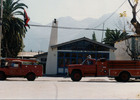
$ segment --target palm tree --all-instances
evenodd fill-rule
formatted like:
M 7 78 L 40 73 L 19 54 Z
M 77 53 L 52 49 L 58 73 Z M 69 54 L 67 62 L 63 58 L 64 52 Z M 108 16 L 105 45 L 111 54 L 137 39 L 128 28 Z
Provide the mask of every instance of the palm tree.
M 105 37 L 107 38 L 104 38 L 103 42 L 106 42 L 104 43 L 114 47 L 114 43 L 125 38 L 127 38 L 125 37 L 129 34 L 125 32 L 121 33 L 122 32 L 116 29 L 117 30 L 113 30 L 107 29 L 105 33 Z
M 21 50 L 24 48 L 22 48 L 23 46 L 23 39 L 25 35 L 25 34 L 27 31 L 26 27 L 23 25 L 25 24 L 23 19 L 16 17 L 17 15 L 22 16 L 24 16 L 24 13 L 22 12 L 26 6 L 26 8 L 28 8 L 25 4 L 21 3 L 19 3 L 20 0 L 15 1 L 13 0 L 7 0 L 3 1 L 3 21 L 2 25 L 3 25 L 2 29 L 3 33 L 2 46 L 2 56 L 5 57 L 16 57 Z

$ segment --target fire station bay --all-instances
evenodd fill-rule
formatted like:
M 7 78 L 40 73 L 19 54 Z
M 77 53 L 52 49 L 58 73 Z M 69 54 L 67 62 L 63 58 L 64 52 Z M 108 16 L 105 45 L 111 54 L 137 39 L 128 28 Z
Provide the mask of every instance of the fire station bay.
M 56 28 L 58 25 L 58 23 L 55 19 L 51 25 L 55 27 L 52 27 L 50 39 L 49 47 L 47 56 L 46 67 L 44 67 L 44 74 L 49 75 L 63 75 L 67 74 L 68 71 L 67 66 L 69 64 L 78 64 L 82 63 L 82 61 L 86 59 L 88 55 L 91 55 L 91 57 L 96 59 L 103 58 L 110 59 L 114 59 L 114 52 L 115 48 L 101 43 L 97 42 L 85 37 L 69 41 L 59 44 L 57 44 L 57 35 L 58 29 Z

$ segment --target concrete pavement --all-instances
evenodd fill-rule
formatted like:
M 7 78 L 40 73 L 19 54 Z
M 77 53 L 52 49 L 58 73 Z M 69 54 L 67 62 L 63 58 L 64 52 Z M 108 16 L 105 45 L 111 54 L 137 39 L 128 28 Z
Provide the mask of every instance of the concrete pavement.
M 5 81 L 0 81 L 0 99 L 140 99 L 140 80 L 136 81 L 131 81 L 126 83 L 116 82 L 115 80 L 109 79 L 105 77 L 103 78 L 99 77 L 99 78 L 92 77 L 84 78 L 79 82 L 72 82 L 70 78 L 52 77 L 41 77 L 32 82 L 27 81 L 26 79 L 20 78 L 9 78 Z

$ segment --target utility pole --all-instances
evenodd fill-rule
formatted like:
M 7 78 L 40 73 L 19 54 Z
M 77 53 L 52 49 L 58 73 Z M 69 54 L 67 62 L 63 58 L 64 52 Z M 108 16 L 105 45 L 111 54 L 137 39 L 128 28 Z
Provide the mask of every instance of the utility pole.
M 2 24 L 3 12 L 3 0 L 1 0 L 1 9 L 0 22 L 0 59 L 2 56 L 1 51 L 2 51 L 1 47 L 2 41 Z

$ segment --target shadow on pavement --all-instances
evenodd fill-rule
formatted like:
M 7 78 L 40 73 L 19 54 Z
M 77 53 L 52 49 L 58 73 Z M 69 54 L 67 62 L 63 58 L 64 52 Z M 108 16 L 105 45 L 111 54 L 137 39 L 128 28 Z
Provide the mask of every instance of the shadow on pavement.
M 65 79 L 61 78 L 63 79 L 56 79 L 58 78 L 54 79 L 50 79 L 44 78 L 45 79 L 41 78 L 43 79 L 37 79 L 34 81 L 29 81 L 25 78 L 7 78 L 6 80 L 2 81 L 0 81 L 1 82 L 7 82 L 5 81 L 10 82 L 17 82 L 15 81 L 20 82 L 20 81 L 23 82 L 67 82 L 71 83 L 69 82 L 74 83 L 79 83 L 77 82 L 73 82 L 71 79 L 63 78 Z M 112 78 L 110 79 L 85 79 L 87 78 L 83 79 L 80 81 L 79 82 L 83 82 L 86 83 L 84 82 L 91 83 L 140 83 L 140 79 L 131 79 L 127 82 L 115 82 L 117 81 Z
M 94 83 L 136 83 L 140 82 L 140 80 L 131 80 L 127 82 L 117 82 L 116 80 L 110 79 L 112 80 L 99 79 L 92 79 L 88 80 L 83 80 L 79 81 L 79 82 L 83 82 Z M 60 80 L 56 82 L 69 82 L 78 83 L 78 82 L 74 82 L 71 80 Z

